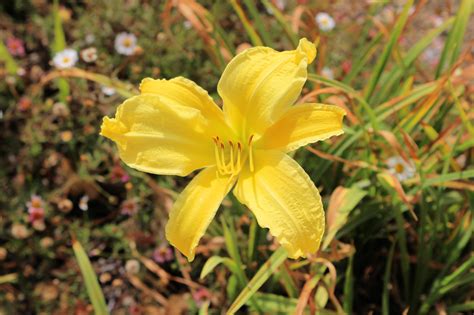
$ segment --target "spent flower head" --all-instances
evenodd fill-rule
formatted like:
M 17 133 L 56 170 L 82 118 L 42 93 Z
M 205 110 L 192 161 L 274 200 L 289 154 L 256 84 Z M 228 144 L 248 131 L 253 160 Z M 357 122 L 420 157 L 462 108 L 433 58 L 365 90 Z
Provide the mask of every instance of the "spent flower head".
M 97 49 L 94 47 L 91 47 L 81 50 L 80 55 L 83 60 L 87 63 L 91 63 L 96 61 L 97 59 Z
M 78 55 L 76 50 L 68 48 L 55 54 L 54 58 L 53 59 L 53 64 L 56 68 L 61 69 L 71 68 L 72 67 L 77 63 L 78 59 Z
M 156 248 L 153 252 L 152 257 L 154 261 L 160 264 L 166 263 L 167 262 L 173 260 L 174 256 L 173 250 L 168 246 L 164 245 L 159 246 L 161 247 Z
M 137 213 L 139 209 L 137 201 L 134 199 L 128 199 L 123 201 L 120 207 L 120 213 L 124 215 L 132 216 L 136 214 Z
M 324 12 L 320 12 L 316 15 L 315 20 L 318 26 L 321 31 L 326 32 L 331 31 L 335 26 L 336 25 L 334 20 L 328 13 Z
M 134 54 L 135 50 L 137 47 L 137 39 L 135 35 L 131 33 L 130 33 L 123 32 L 116 35 L 114 46 L 115 48 L 118 53 L 124 55 L 129 56 Z

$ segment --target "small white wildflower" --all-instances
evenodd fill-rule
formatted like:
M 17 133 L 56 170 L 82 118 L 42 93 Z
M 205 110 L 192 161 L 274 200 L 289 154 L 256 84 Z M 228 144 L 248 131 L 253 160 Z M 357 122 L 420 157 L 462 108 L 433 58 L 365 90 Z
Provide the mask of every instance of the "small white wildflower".
M 57 53 L 56 53 L 53 59 L 53 64 L 56 68 L 60 69 L 64 69 L 73 67 L 76 63 L 78 60 L 78 56 L 77 52 L 73 49 L 66 49 Z
M 86 62 L 89 63 L 95 62 L 97 59 L 97 49 L 94 47 L 88 47 L 90 48 L 83 49 L 80 53 L 81 58 Z
M 131 33 L 127 33 L 123 32 L 117 35 L 115 39 L 115 44 L 114 44 L 116 51 L 120 54 L 129 56 L 134 54 L 135 50 L 137 46 L 137 39 L 135 35 Z
M 18 67 L 17 74 L 17 75 L 22 76 L 24 76 L 26 74 L 26 70 L 25 69 L 20 67 L 19 69 Z
M 325 12 L 321 12 L 317 14 L 315 18 L 317 24 L 320 30 L 325 32 L 330 31 L 335 27 L 335 23 L 334 19 L 327 13 Z
M 389 158 L 386 162 L 389 168 L 390 173 L 392 173 L 399 181 L 403 181 L 410 178 L 414 177 L 415 173 L 415 167 L 412 161 L 406 161 L 402 158 L 399 156 L 394 156 Z
M 444 23 L 444 19 L 440 16 L 435 16 L 432 18 L 432 22 L 435 27 L 439 27 L 440 26 Z
M 108 86 L 102 86 L 101 90 L 103 94 L 107 96 L 111 96 L 115 94 L 116 92 L 117 91 L 113 88 Z
M 92 44 L 95 40 L 95 35 L 91 34 L 87 34 L 85 38 L 85 42 L 88 44 Z
M 82 196 L 79 202 L 79 208 L 83 211 L 87 211 L 89 208 L 88 204 L 89 200 L 89 196 L 87 195 L 83 195 L 85 196 Z
M 126 265 L 125 263 L 125 268 L 126 272 L 133 275 L 138 273 L 140 269 L 140 263 L 135 259 L 130 259 L 132 260 L 127 260 Z
M 328 67 L 323 67 L 322 72 L 321 70 L 321 75 L 329 79 L 334 79 L 334 73 L 332 69 Z

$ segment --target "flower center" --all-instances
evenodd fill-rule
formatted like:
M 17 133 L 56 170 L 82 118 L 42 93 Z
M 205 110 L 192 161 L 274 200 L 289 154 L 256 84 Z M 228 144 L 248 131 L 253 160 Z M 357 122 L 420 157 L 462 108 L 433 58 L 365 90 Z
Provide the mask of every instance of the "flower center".
M 252 141 L 253 143 L 253 135 L 251 135 L 248 140 L 248 144 L 245 148 L 240 141 L 235 142 L 230 140 L 227 143 L 219 138 L 219 136 L 214 137 L 213 139 L 215 146 L 215 154 L 216 164 L 219 174 L 224 175 L 237 175 L 241 170 L 243 165 L 248 159 L 249 163 L 250 171 L 254 171 Z
M 68 64 L 70 62 L 70 58 L 68 57 L 63 57 L 63 62 L 64 64 Z
M 132 43 L 130 39 L 128 38 L 127 38 L 123 40 L 123 45 L 128 48 L 131 47 Z
M 395 166 L 395 171 L 398 173 L 402 173 L 404 171 L 404 167 L 401 163 L 397 163 Z

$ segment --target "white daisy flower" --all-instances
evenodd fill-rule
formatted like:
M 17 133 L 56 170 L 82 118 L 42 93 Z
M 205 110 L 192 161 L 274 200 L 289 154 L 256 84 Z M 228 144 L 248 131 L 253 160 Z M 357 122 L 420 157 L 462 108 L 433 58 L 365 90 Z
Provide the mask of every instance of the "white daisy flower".
M 334 19 L 327 13 L 325 12 L 321 12 L 317 14 L 315 18 L 317 24 L 320 30 L 325 32 L 330 31 L 335 27 L 335 23 Z
M 386 162 L 389 168 L 390 173 L 392 173 L 399 181 L 403 181 L 410 178 L 414 177 L 416 170 L 414 165 L 412 161 L 405 161 L 402 157 L 398 156 L 394 156 L 389 158 Z
M 115 39 L 115 44 L 114 44 L 116 51 L 120 54 L 128 56 L 133 55 L 137 46 L 137 39 L 135 35 L 131 33 L 127 33 L 123 32 L 117 35 Z
M 74 66 L 78 60 L 78 56 L 77 52 L 73 49 L 66 49 L 57 53 L 56 53 L 52 61 L 54 66 L 59 69 L 63 69 L 70 68 Z
M 101 90 L 103 94 L 107 96 L 111 96 L 115 94 L 116 92 L 117 91 L 113 88 L 108 86 L 102 86 Z
M 80 53 L 81 58 L 86 62 L 89 63 L 95 62 L 97 59 L 97 49 L 94 47 L 88 47 L 90 48 L 83 49 Z
M 329 79 L 334 79 L 334 73 L 332 69 L 328 67 L 323 67 L 322 72 L 321 70 L 321 75 Z

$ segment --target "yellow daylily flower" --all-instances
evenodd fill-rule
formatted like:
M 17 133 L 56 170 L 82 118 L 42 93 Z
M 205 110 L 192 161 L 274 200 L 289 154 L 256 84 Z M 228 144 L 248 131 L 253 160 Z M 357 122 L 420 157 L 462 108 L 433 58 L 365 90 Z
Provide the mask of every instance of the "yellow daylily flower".
M 144 79 L 140 86 L 141 94 L 128 99 L 118 107 L 115 118 L 105 117 L 100 134 L 116 142 L 121 159 L 130 167 L 154 174 L 185 176 L 198 169 L 203 169 L 189 184 L 179 196 L 172 208 L 166 230 L 166 238 L 192 262 L 195 255 L 195 249 L 215 214 L 222 200 L 232 188 L 235 196 L 253 212 L 260 226 L 269 228 L 270 232 L 286 249 L 290 258 L 304 257 L 309 253 L 314 253 L 319 247 L 325 226 L 324 211 L 318 190 L 305 172 L 287 153 L 307 144 L 326 139 L 343 133 L 342 122 L 345 111 L 336 106 L 319 104 L 300 104 L 292 106 L 299 96 L 307 77 L 307 67 L 316 57 L 316 47 L 306 39 L 301 39 L 296 50 L 279 52 L 267 47 L 251 48 L 239 54 L 229 62 L 218 84 L 218 92 L 223 101 L 223 111 L 217 106 L 207 92 L 193 82 L 182 77 L 166 80 Z

